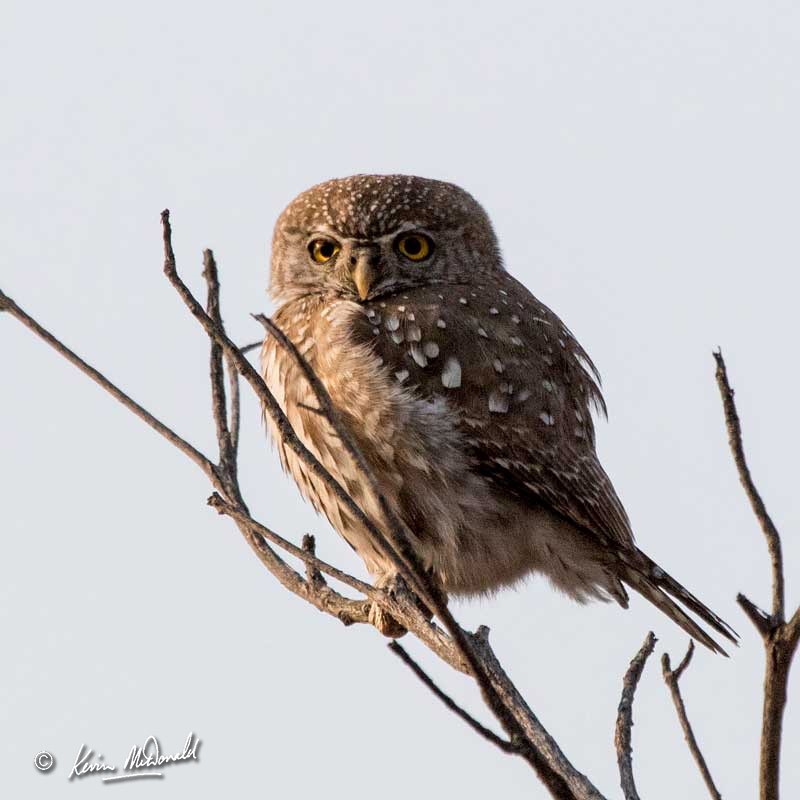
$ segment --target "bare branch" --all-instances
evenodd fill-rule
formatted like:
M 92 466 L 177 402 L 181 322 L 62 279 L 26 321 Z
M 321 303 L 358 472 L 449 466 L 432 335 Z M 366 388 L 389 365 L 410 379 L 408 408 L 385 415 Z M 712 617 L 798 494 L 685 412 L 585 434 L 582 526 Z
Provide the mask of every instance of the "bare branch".
M 400 658 L 429 689 L 443 702 L 445 706 L 466 722 L 475 732 L 506 753 L 515 753 L 518 749 L 513 743 L 505 740 L 489 729 L 484 726 L 456 703 L 453 699 L 438 687 L 422 668 L 397 641 L 393 641 L 388 646 L 391 651 Z
M 717 365 L 716 378 L 722 400 L 730 447 L 741 481 L 766 540 L 771 562 L 772 582 L 772 614 L 767 615 L 741 593 L 737 597 L 737 601 L 760 634 L 764 643 L 766 660 L 763 694 L 763 703 L 759 777 L 761 800 L 778 800 L 780 784 L 780 762 L 783 718 L 787 696 L 788 675 L 800 637 L 800 608 L 789 623 L 785 623 L 785 595 L 781 539 L 752 480 L 744 455 L 740 422 L 721 351 L 713 353 Z
M 669 655 L 665 652 L 662 657 L 662 671 L 664 679 L 670 691 L 686 741 L 692 756 L 698 767 L 709 793 L 714 800 L 721 800 L 721 796 L 715 785 L 704 757 L 699 747 L 691 725 L 689 721 L 679 685 L 679 679 L 690 663 L 694 652 L 694 644 L 691 640 L 686 654 L 674 672 L 671 668 Z
M 753 603 L 743 594 L 739 593 L 737 596 L 737 602 L 761 635 L 765 640 L 769 636 L 772 626 L 770 615 L 765 612 Z
M 784 583 L 781 542 L 778 532 L 753 481 L 744 455 L 741 425 L 734 400 L 734 392 L 729 383 L 725 364 L 721 350 L 713 353 L 717 365 L 716 378 L 722 399 L 726 425 L 730 446 L 741 483 L 750 502 L 754 513 L 762 529 L 766 540 L 771 562 L 772 574 L 772 617 L 777 622 L 784 622 Z
M 177 448 L 198 465 L 213 483 L 218 479 L 216 467 L 206 456 L 145 409 L 93 367 L 76 354 L 19 307 L 14 300 L 0 291 L 0 311 L 6 311 L 32 331 L 52 348 L 94 381 L 130 411 Z
M 635 692 L 646 662 L 652 653 L 657 640 L 653 632 L 649 632 L 642 646 L 631 662 L 629 667 L 623 679 L 623 687 L 618 710 L 614 739 L 619 769 L 622 790 L 626 800 L 639 800 L 639 796 L 636 788 L 633 774 L 631 741 L 632 737 L 633 718 L 632 714 Z
M 271 542 L 302 561 L 309 567 L 329 575 L 344 584 L 362 593 L 367 597 L 373 597 L 377 600 L 383 600 L 384 592 L 330 565 L 316 557 L 314 548 L 299 547 L 252 518 L 246 513 L 233 504 L 224 500 L 219 494 L 215 493 L 208 498 L 208 505 L 215 509 L 219 514 L 228 516 L 238 524 L 252 529 L 254 533 L 266 540 Z
M 226 366 L 229 380 L 230 402 L 230 439 L 233 463 L 238 465 L 238 451 L 240 427 L 240 403 L 239 374 L 234 364 L 231 359 L 226 357 Z
M 258 340 L 260 341 L 253 342 L 247 345 L 240 347 L 239 349 L 242 354 L 246 354 L 256 349 L 261 348 L 263 344 L 263 340 Z
M 210 339 L 210 373 L 212 409 L 216 429 L 221 467 L 227 480 L 231 485 L 231 494 L 235 488 L 237 467 L 232 437 L 228 424 L 222 349 L 216 341 Z M 220 303 L 220 289 L 217 266 L 211 249 L 206 249 L 203 254 L 204 264 L 203 274 L 207 285 L 207 313 L 217 326 L 222 327 Z

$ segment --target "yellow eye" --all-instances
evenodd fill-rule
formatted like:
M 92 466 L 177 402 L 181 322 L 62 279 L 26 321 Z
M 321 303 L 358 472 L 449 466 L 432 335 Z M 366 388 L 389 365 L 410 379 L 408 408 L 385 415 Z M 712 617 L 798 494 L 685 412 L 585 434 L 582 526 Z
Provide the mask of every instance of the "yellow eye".
M 312 241 L 309 245 L 309 252 L 314 261 L 318 263 L 323 264 L 331 260 L 341 249 L 339 244 L 333 240 L 320 238 Z
M 396 248 L 402 255 L 411 260 L 417 262 L 424 260 L 431 254 L 432 248 L 432 242 L 428 237 L 421 234 L 407 234 L 399 237 L 396 241 Z

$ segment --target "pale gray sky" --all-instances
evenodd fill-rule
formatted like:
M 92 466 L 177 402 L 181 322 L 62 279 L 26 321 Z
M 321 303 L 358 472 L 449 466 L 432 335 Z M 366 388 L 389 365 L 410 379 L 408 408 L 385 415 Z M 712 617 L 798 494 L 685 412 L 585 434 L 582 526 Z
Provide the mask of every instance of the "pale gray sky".
M 179 268 L 198 291 L 202 247 L 214 247 L 221 265 L 225 319 L 238 341 L 259 337 L 249 312 L 265 311 L 268 247 L 274 217 L 295 194 L 316 181 L 357 172 L 409 172 L 458 182 L 482 201 L 495 222 L 509 269 L 564 318 L 601 368 L 611 421 L 599 425 L 599 451 L 633 520 L 639 544 L 740 631 L 743 645 L 728 661 L 700 651 L 682 684 L 695 728 L 726 799 L 755 796 L 762 647 L 733 600 L 740 589 L 762 604 L 769 603 L 767 554 L 729 459 L 713 372 L 712 347 L 723 346 L 744 424 L 751 466 L 784 538 L 790 605 L 800 600 L 800 507 L 797 490 L 798 193 L 800 181 L 800 12 L 795 4 L 745 2 L 398 3 L 206 3 L 6 3 L 0 28 L 1 288 L 198 447 L 212 448 L 205 339 L 161 274 L 159 211 L 172 209 Z M 0 427 L 4 552 L 0 567 L 2 781 L 17 796 L 241 797 L 380 796 L 545 797 L 528 767 L 493 750 L 433 700 L 371 629 L 345 629 L 279 588 L 230 524 L 205 506 L 210 487 L 194 466 L 11 319 L 0 317 L 0 346 L 4 367 Z M 675 659 L 686 649 L 686 635 L 638 597 L 628 613 L 609 606 L 578 607 L 536 580 L 489 600 L 454 606 L 465 625 L 490 624 L 496 649 L 520 689 L 578 767 L 612 797 L 620 796 L 611 735 L 622 673 L 650 627 Z M 359 560 L 301 500 L 265 444 L 257 406 L 246 396 L 241 475 L 251 506 L 266 523 L 291 537 L 314 531 L 321 556 L 363 575 Z M 703 797 L 654 657 L 642 680 L 635 710 L 635 766 L 643 798 Z M 68 784 L 69 767 L 83 742 L 118 764 L 150 734 L 177 749 L 191 730 L 202 739 L 200 763 L 172 767 L 163 780 L 112 788 L 94 776 Z M 784 787 L 800 788 L 800 673 L 795 670 L 787 716 Z M 475 690 L 407 642 L 445 687 L 473 710 L 481 707 Z M 56 770 L 40 775 L 31 760 L 43 748 L 57 755 Z

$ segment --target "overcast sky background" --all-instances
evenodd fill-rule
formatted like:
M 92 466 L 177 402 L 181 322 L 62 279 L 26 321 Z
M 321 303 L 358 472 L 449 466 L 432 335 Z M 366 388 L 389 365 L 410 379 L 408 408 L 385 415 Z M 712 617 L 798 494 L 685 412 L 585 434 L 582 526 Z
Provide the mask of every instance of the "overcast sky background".
M 681 683 L 697 734 L 725 798 L 755 797 L 763 654 L 760 642 L 734 603 L 737 591 L 769 604 L 767 554 L 729 457 L 710 351 L 720 344 L 728 360 L 754 475 L 784 536 L 789 606 L 800 601 L 800 505 L 797 492 L 798 190 L 800 178 L 800 9 L 789 2 L 354 3 L 135 3 L 5 3 L 0 31 L 0 159 L 0 288 L 192 443 L 213 453 L 205 338 L 162 275 L 159 211 L 171 208 L 179 269 L 199 292 L 202 247 L 213 247 L 220 262 L 225 320 L 238 342 L 259 338 L 251 312 L 272 310 L 264 294 L 273 220 L 292 197 L 314 182 L 358 172 L 407 172 L 457 182 L 482 201 L 495 223 L 509 269 L 564 319 L 601 368 L 611 421 L 599 425 L 599 452 L 632 518 L 640 546 L 739 630 L 743 643 L 729 661 L 701 651 Z M 489 747 L 433 699 L 370 628 L 347 629 L 284 591 L 258 562 L 232 524 L 204 505 L 210 487 L 197 468 L 9 317 L 0 317 L 3 556 L 0 560 L 0 678 L 2 782 L 14 796 L 241 797 L 432 797 L 546 797 L 528 766 Z M 578 768 L 611 797 L 620 797 L 612 740 L 622 674 L 651 627 L 660 641 L 641 683 L 635 706 L 635 770 L 643 798 L 703 797 L 704 789 L 683 742 L 657 660 L 665 649 L 677 660 L 688 642 L 681 630 L 636 596 L 628 613 L 611 606 L 578 607 L 535 579 L 492 599 L 453 606 L 464 625 L 489 624 L 495 649 L 523 694 Z M 257 405 L 245 391 L 241 472 L 247 499 L 260 520 L 293 539 L 314 531 L 321 557 L 363 576 L 359 560 L 303 502 L 265 443 Z M 121 767 L 131 747 L 153 734 L 172 752 L 191 730 L 201 738 L 200 763 L 170 767 L 162 780 L 105 787 L 97 775 L 67 783 L 72 762 L 83 742 Z M 788 795 L 800 791 L 800 668 L 795 668 L 786 720 L 783 784 Z M 441 668 L 415 641 L 405 643 L 453 695 L 486 719 L 470 681 Z M 31 763 L 43 748 L 56 754 L 57 768 L 44 776 Z

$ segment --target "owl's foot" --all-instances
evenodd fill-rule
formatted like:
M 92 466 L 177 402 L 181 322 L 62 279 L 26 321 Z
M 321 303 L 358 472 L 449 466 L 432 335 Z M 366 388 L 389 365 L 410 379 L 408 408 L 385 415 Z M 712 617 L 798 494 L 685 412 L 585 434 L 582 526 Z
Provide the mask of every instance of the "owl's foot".
M 382 588 L 395 598 L 405 595 L 411 599 L 428 620 L 433 620 L 433 613 L 406 584 L 400 575 L 395 574 L 380 577 L 375 583 L 376 588 Z M 369 613 L 369 622 L 385 636 L 392 638 L 401 638 L 408 630 L 376 603 L 372 603 Z M 434 575 L 429 572 L 429 579 L 436 580 Z M 446 595 L 442 592 L 443 598 L 447 601 Z
M 407 633 L 407 629 L 379 605 L 373 601 L 368 615 L 369 621 L 381 634 L 389 638 L 399 638 Z M 392 596 L 396 596 L 405 586 L 399 575 L 389 573 L 379 576 L 374 584 L 376 588 L 382 589 Z

